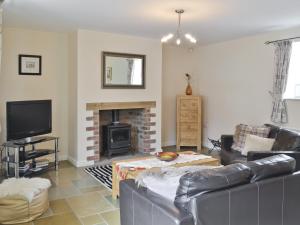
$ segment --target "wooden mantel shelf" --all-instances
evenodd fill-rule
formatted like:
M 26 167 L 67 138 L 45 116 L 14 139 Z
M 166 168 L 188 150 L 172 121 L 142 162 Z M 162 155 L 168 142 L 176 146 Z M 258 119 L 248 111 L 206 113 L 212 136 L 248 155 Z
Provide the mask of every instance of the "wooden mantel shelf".
M 124 109 L 137 109 L 148 108 L 152 108 L 156 107 L 156 102 L 154 101 L 143 101 L 141 102 L 112 102 L 94 103 L 87 103 L 86 105 L 86 109 L 87 111 L 102 110 Z

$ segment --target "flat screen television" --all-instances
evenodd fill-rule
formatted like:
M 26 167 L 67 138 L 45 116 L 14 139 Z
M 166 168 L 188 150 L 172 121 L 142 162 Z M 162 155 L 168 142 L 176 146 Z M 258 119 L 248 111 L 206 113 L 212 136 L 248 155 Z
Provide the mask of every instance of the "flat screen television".
M 33 101 L 21 101 L 7 102 L 6 107 L 7 129 L 7 139 L 8 141 L 21 139 L 35 136 L 50 133 L 52 132 L 52 104 L 51 100 L 35 100 Z

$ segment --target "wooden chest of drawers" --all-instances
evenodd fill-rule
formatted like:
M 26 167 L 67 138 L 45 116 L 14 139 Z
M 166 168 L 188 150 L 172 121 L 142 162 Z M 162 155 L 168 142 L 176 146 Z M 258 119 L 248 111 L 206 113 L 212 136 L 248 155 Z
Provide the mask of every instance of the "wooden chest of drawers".
M 180 150 L 180 146 L 196 146 L 198 151 L 201 151 L 201 96 L 177 96 L 177 150 Z

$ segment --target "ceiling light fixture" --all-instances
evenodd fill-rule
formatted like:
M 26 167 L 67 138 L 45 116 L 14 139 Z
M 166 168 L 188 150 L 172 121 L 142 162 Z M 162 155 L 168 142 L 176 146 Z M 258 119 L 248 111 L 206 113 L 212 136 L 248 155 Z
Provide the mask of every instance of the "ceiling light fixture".
M 175 42 L 178 46 L 179 45 L 182 43 L 182 38 L 181 21 L 181 16 L 184 12 L 184 10 L 182 9 L 178 9 L 174 11 L 178 14 L 178 23 L 177 30 L 175 35 L 171 33 L 162 37 L 161 42 L 164 43 L 165 43 L 173 39 L 174 35 L 176 40 Z M 197 40 L 191 34 L 187 33 L 184 36 L 186 40 L 193 44 L 197 43 Z

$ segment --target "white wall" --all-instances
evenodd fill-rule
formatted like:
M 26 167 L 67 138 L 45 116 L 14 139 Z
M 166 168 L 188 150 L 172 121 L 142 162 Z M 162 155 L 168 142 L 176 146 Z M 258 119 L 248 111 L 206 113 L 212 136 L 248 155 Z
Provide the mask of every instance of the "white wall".
M 156 133 L 157 147 L 161 146 L 161 85 L 162 51 L 160 42 L 156 40 L 142 38 L 115 34 L 111 34 L 84 30 L 79 30 L 77 34 L 77 52 L 78 56 L 77 61 L 78 63 L 77 84 L 77 148 L 76 158 L 72 160 L 79 166 L 88 164 L 86 160 L 88 154 L 85 148 L 90 144 L 86 139 L 86 128 L 89 124 L 86 120 L 86 103 L 93 102 L 115 102 L 138 101 L 156 101 L 157 105 L 156 111 L 157 115 L 156 120 Z M 101 51 L 121 52 L 125 53 L 146 54 L 146 89 L 101 89 Z
M 272 106 L 272 99 L 268 92 L 272 89 L 273 75 L 274 49 L 272 45 L 264 45 L 265 41 L 291 37 L 300 35 L 300 28 L 268 33 L 225 42 L 196 48 L 190 61 L 194 64 L 194 69 L 193 73 L 198 76 L 198 93 L 203 96 L 204 100 L 203 109 L 204 114 L 203 127 L 204 138 L 203 136 L 204 145 L 208 145 L 207 137 L 215 138 L 219 138 L 221 134 L 230 134 L 234 132 L 234 126 L 239 123 L 256 124 L 270 123 L 270 117 Z M 300 108 L 300 102 L 288 100 L 289 123 L 284 126 L 300 129 L 300 120 L 299 116 Z M 179 70 L 183 67 L 190 67 L 190 62 L 185 60 L 188 57 L 180 51 L 178 56 L 170 55 L 175 52 L 169 49 L 165 49 L 163 62 L 170 62 L 170 57 L 176 58 L 179 63 L 171 63 L 174 71 Z M 174 87 L 181 86 L 181 81 L 174 80 L 169 72 L 164 72 L 162 77 L 168 77 L 164 80 L 164 84 L 171 82 Z M 170 96 L 175 96 L 178 91 L 174 88 L 167 95 L 163 95 L 163 105 L 167 105 L 170 100 Z M 166 128 L 174 126 L 174 122 L 171 118 L 163 128 L 163 133 L 170 132 Z M 175 135 L 171 133 L 172 137 L 164 136 L 163 142 L 169 143 L 175 140 Z M 172 114 L 174 106 L 170 106 L 168 110 Z
M 58 33 L 27 30 L 7 28 L 3 30 L 3 46 L 2 65 L 0 79 L 0 122 L 5 131 L 1 133 L 2 141 L 4 141 L 6 136 L 5 126 L 6 122 L 6 101 L 25 100 L 52 99 L 53 109 L 53 135 L 60 136 L 60 155 L 66 159 L 68 148 L 68 122 L 67 118 L 68 106 L 67 108 L 68 96 L 67 92 L 68 86 L 68 39 L 66 34 Z M 42 56 L 42 76 L 22 76 L 18 75 L 18 54 L 33 54 Z

